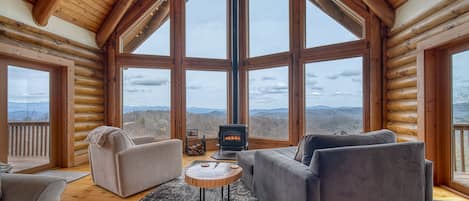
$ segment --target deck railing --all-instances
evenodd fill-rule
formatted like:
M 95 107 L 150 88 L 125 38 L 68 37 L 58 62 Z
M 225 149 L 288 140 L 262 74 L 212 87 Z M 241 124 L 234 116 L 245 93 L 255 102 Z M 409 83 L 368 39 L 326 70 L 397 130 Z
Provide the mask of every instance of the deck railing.
M 469 167 L 466 167 L 466 156 L 469 149 L 466 142 L 468 139 L 465 133 L 469 133 L 469 124 L 454 124 L 454 135 L 452 143 L 453 144 L 454 158 L 453 156 L 454 164 L 454 171 L 459 172 L 467 172 L 465 171 L 469 169 Z
M 9 130 L 9 157 L 49 157 L 50 146 L 50 129 L 49 122 L 8 122 Z

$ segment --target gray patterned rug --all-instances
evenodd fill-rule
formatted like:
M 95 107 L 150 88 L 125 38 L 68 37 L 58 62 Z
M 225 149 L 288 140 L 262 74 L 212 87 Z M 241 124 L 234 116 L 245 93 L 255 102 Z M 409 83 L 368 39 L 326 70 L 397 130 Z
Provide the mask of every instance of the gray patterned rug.
M 194 201 L 199 200 L 199 188 L 194 187 L 189 185 L 185 183 L 183 178 L 178 178 L 166 183 L 159 186 L 151 193 L 145 196 L 141 201 Z M 230 185 L 230 200 L 233 201 L 258 201 L 249 190 L 239 181 Z M 220 200 L 221 196 L 220 187 L 215 189 L 206 189 L 206 200 L 210 201 L 215 200 Z M 227 188 L 225 188 L 224 196 L 225 196 L 224 200 L 227 200 L 226 193 Z

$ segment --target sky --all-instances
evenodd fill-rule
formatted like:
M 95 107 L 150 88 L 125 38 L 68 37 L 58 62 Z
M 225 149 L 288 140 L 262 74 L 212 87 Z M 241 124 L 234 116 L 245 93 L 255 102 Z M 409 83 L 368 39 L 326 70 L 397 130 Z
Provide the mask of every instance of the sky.
M 28 103 L 49 102 L 49 72 L 34 70 L 26 68 L 15 66 L 8 65 L 8 102 Z

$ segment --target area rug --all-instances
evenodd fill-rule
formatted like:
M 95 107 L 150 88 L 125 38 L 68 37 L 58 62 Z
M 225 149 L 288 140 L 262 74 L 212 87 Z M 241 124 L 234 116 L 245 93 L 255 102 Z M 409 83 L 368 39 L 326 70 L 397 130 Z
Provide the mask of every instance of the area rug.
M 183 178 L 178 178 L 176 179 L 161 185 L 156 188 L 153 193 L 147 195 L 140 201 L 194 201 L 199 200 L 199 188 L 194 187 L 189 185 L 185 183 Z M 253 195 L 244 185 L 244 184 L 239 181 L 230 185 L 230 201 L 258 201 Z M 213 200 L 221 200 L 221 191 L 220 187 L 215 189 L 206 189 L 206 200 L 210 201 Z M 227 188 L 225 188 L 224 195 L 225 196 L 224 200 L 227 200 Z
M 212 158 L 216 160 L 236 160 L 236 153 L 238 152 L 234 151 L 222 151 L 220 155 L 220 151 L 218 151 L 214 152 L 211 156 L 211 158 Z
M 65 179 L 67 183 L 70 183 L 77 180 L 87 176 L 91 173 L 87 172 L 71 171 L 52 170 L 48 170 L 46 171 L 35 173 L 35 175 L 50 176 L 58 177 L 63 178 Z

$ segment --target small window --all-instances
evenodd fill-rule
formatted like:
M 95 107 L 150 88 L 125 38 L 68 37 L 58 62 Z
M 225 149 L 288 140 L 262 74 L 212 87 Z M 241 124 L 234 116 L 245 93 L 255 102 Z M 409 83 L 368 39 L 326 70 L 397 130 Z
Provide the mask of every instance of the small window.
M 227 0 L 191 0 L 186 2 L 186 56 L 189 57 L 225 59 L 227 58 L 227 44 L 228 40 L 227 35 L 227 25 L 228 27 L 227 18 L 228 14 L 227 13 Z
M 157 1 L 143 16 L 139 21 L 132 26 L 128 28 L 121 38 L 122 53 L 126 53 L 152 55 L 170 56 L 170 5 L 169 1 Z
M 210 138 L 216 138 L 218 135 L 219 125 L 227 124 L 227 94 L 227 72 L 213 71 L 203 71 L 187 70 L 186 75 L 186 129 L 196 129 L 200 134 Z
M 306 121 L 306 134 L 341 134 L 345 133 L 352 134 L 357 134 L 363 132 L 363 71 L 363 65 L 362 56 L 357 58 L 343 59 L 339 60 L 319 62 L 306 64 L 305 75 L 305 87 L 306 109 L 305 113 Z
M 316 3 L 319 1 L 314 1 L 306 0 L 306 47 L 309 48 L 358 40 L 362 38 L 363 33 L 362 19 L 347 9 L 332 1 L 320 1 L 323 3 Z
M 254 57 L 289 51 L 289 30 L 290 32 L 289 23 L 289 0 L 278 0 L 274 1 L 268 0 L 249 0 L 249 57 Z
M 288 140 L 289 136 L 288 130 L 289 126 L 289 107 L 288 67 L 277 67 L 275 68 L 249 71 L 249 130 L 250 136 L 254 137 L 267 138 L 281 140 Z
M 170 138 L 170 82 L 170 70 L 166 69 L 127 68 L 123 70 L 123 128 L 132 136 L 152 136 L 156 138 L 163 139 Z

